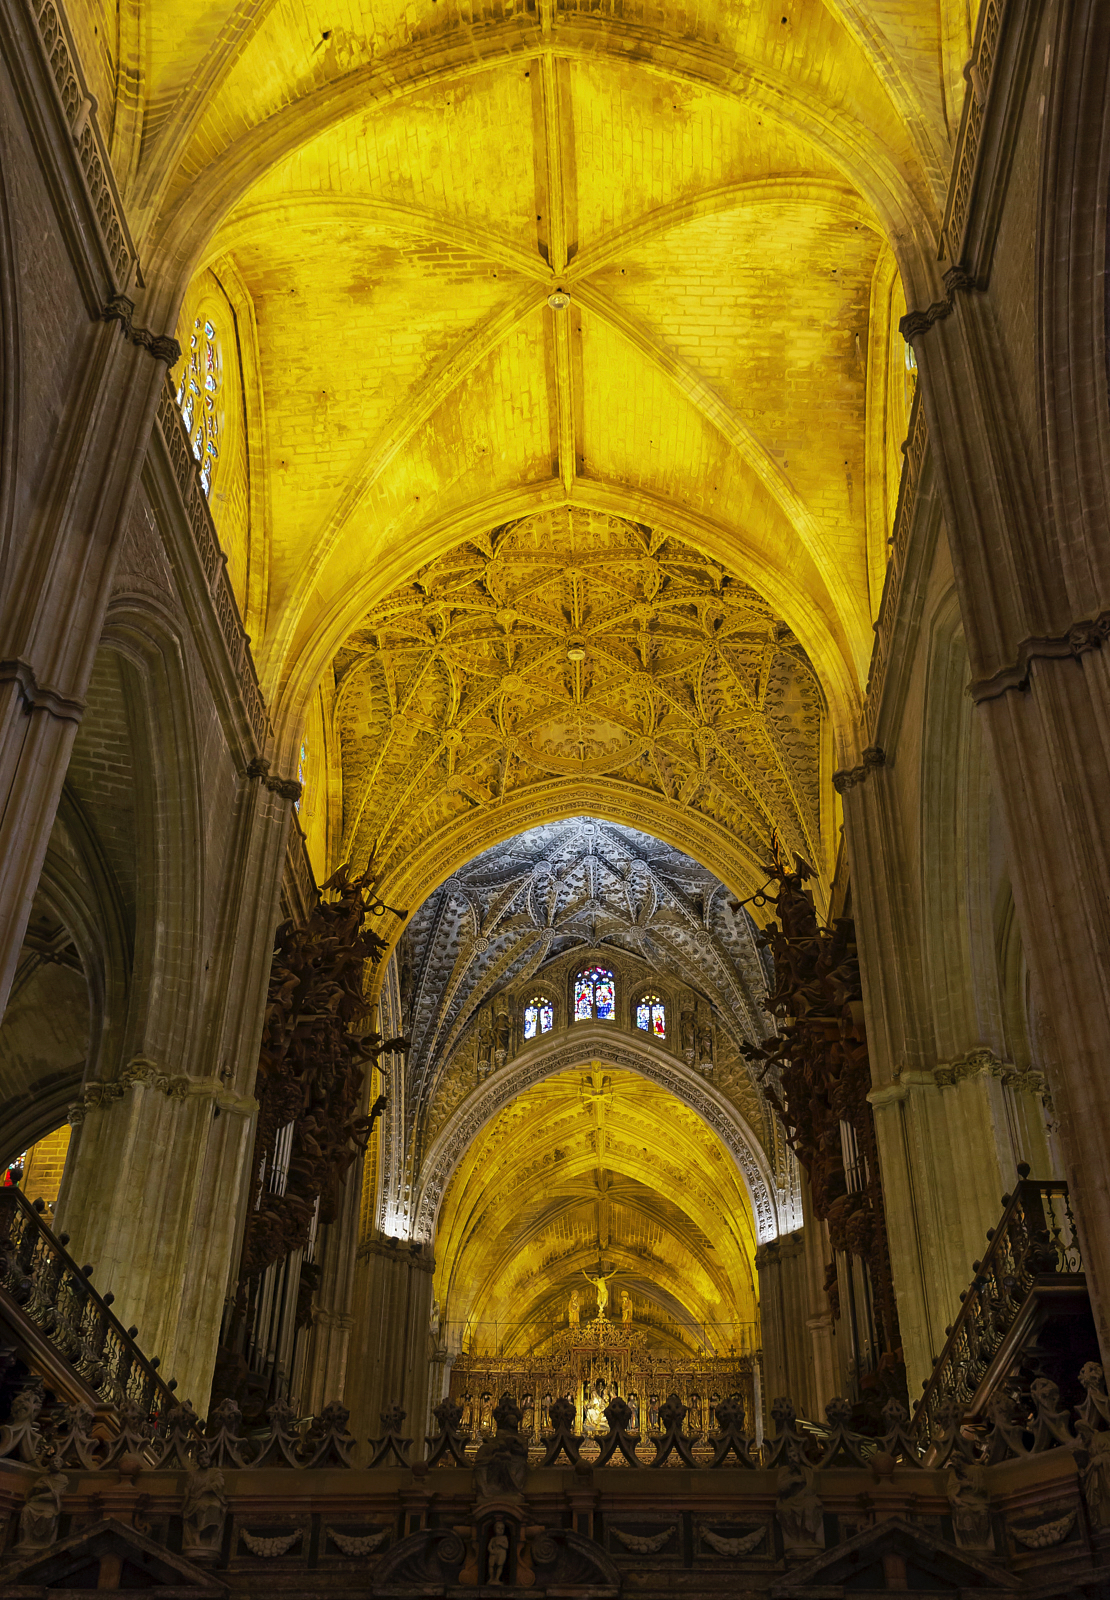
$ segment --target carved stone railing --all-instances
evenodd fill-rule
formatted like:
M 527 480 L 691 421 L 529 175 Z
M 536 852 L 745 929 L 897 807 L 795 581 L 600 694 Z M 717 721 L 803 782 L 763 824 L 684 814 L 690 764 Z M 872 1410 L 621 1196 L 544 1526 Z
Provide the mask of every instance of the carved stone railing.
M 187 517 L 215 611 L 259 752 L 266 747 L 270 721 L 257 679 L 247 637 L 226 568 L 226 562 L 203 490 L 171 380 L 167 379 L 158 406 L 157 421 L 183 501 Z
M 5 1295 L 89 1389 L 107 1404 L 117 1407 L 131 1401 L 148 1420 L 174 1407 L 173 1385 L 160 1378 L 156 1362 L 147 1359 L 110 1309 L 111 1296 L 101 1296 L 90 1283 L 91 1268 L 80 1268 L 63 1246 L 67 1236 L 56 1237 L 36 1209 L 16 1188 L 0 1189 L 0 1305 Z
M 64 16 L 54 0 L 30 0 L 29 10 L 34 17 L 64 115 L 72 135 L 107 258 L 118 293 L 128 289 L 136 257 L 110 162 L 97 122 L 95 100 L 89 95 L 74 43 Z
M 891 548 L 877 620 L 874 625 L 875 641 L 869 672 L 863 718 L 869 744 L 874 742 L 890 655 L 891 643 L 905 568 L 907 552 L 924 460 L 928 444 L 928 430 L 918 384 L 911 407 L 906 441 L 903 446 L 904 461 L 890 543 Z
M 942 253 L 952 262 L 959 262 L 968 217 L 982 134 L 983 116 L 994 67 L 1006 0 L 982 0 L 972 55 L 964 71 L 968 84 L 955 150 L 947 203 L 942 229 Z
M 1024 1164 L 1018 1168 L 1021 1180 L 1007 1202 L 999 1225 L 988 1234 L 988 1248 L 982 1261 L 975 1264 L 976 1277 L 962 1299 L 961 1308 L 913 1415 L 913 1430 L 926 1446 L 941 1437 L 947 1425 L 942 1416 L 954 1405 L 975 1418 L 989 1402 L 992 1376 L 1000 1382 L 1007 1374 L 997 1369 L 1011 1333 L 1033 1295 L 1050 1287 L 1069 1287 L 1085 1291 L 1086 1281 L 1066 1184 L 1061 1180 L 1030 1181 Z

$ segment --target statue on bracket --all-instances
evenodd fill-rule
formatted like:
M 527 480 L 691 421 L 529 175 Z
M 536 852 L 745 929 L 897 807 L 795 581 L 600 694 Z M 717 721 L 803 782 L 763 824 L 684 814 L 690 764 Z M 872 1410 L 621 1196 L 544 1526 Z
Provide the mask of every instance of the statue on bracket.
M 489 1009 L 484 1006 L 479 1013 L 477 1078 L 479 1083 L 483 1082 L 493 1071 L 493 1048 L 494 1038 Z
M 568 1325 L 574 1327 L 579 1326 L 580 1322 L 581 1296 L 579 1291 L 575 1289 L 570 1293 L 568 1308 Z
M 507 995 L 500 994 L 495 1003 L 494 1030 L 494 1063 L 497 1068 L 503 1067 L 509 1058 L 512 1026 Z
M 688 1065 L 694 1065 L 696 1050 L 695 1021 L 693 1010 L 685 1007 L 681 1013 L 680 1026 L 680 1041 L 682 1054 Z

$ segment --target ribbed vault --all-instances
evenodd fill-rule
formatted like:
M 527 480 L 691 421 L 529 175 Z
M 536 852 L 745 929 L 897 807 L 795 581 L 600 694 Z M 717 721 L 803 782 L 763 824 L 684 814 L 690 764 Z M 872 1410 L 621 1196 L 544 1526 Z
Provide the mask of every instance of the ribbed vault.
M 190 333 L 200 278 L 227 298 L 220 331 L 242 365 L 243 459 L 220 464 L 212 498 L 218 521 L 248 544 L 231 562 L 278 737 L 277 760 L 291 762 L 322 675 L 327 717 L 331 663 L 366 615 L 428 564 L 508 523 L 570 505 L 686 541 L 757 592 L 805 650 L 822 684 L 836 738 L 854 726 L 873 639 L 874 572 L 889 530 L 867 487 L 904 436 L 905 405 L 888 397 L 878 365 L 903 360 L 891 338 L 905 281 L 917 302 L 936 297 L 936 238 L 974 11 L 955 0 L 785 0 L 781 7 L 730 2 L 708 12 L 668 0 L 641 7 L 505 0 L 480 13 L 454 0 L 393 4 L 198 0 L 185 29 L 169 0 L 126 0 L 117 8 L 82 7 L 76 24 L 149 288 L 142 315 L 159 327 L 187 310 L 179 334 Z
M 823 749 L 823 699 L 813 669 L 793 634 L 755 590 L 668 531 L 570 507 L 499 527 L 421 569 L 368 613 L 335 660 L 334 724 L 339 737 L 344 778 L 341 858 L 375 855 L 387 885 L 406 881 L 408 860 L 426 848 L 451 865 L 453 834 L 470 835 L 473 812 L 515 803 L 545 808 L 552 779 L 613 784 L 642 793 L 679 817 L 699 819 L 714 829 L 757 879 L 774 834 L 816 864 L 826 860 L 820 783 Z
M 696 1114 L 656 1084 L 599 1062 L 588 1070 L 562 1073 L 521 1094 L 483 1129 L 459 1164 L 443 1202 L 436 1239 L 436 1289 L 451 1347 L 533 1349 L 566 1320 L 570 1292 L 579 1288 L 586 1317 L 596 1296 L 582 1272 L 616 1272 L 609 1285 L 614 1307 L 627 1290 L 638 1323 L 651 1329 L 654 1338 L 716 1353 L 755 1344 L 754 1231 L 750 1207 L 734 1163 L 721 1143 Z

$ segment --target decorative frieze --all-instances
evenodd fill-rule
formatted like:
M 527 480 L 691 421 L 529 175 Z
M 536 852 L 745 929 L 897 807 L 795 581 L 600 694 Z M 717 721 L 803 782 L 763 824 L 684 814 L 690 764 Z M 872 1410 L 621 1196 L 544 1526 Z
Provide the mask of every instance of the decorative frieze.
M 105 1109 L 121 1102 L 131 1088 L 145 1088 L 164 1094 L 168 1099 L 179 1102 L 201 1097 L 213 1099 L 220 1111 L 250 1117 L 258 1107 L 254 1097 L 239 1096 L 230 1091 L 222 1080 L 213 1078 L 201 1079 L 167 1072 L 157 1063 L 147 1057 L 136 1057 L 122 1068 L 115 1079 L 108 1081 L 95 1081 L 84 1085 L 80 1097 L 67 1108 L 67 1120 L 72 1127 L 81 1126 L 90 1111 Z

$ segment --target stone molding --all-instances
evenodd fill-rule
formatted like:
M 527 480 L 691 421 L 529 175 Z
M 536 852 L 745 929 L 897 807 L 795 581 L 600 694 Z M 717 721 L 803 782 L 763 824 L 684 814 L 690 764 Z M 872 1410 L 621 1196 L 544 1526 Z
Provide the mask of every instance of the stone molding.
M 883 767 L 886 763 L 885 751 L 879 746 L 870 746 L 863 750 L 862 764 L 851 768 L 837 770 L 832 776 L 832 783 L 835 790 L 840 793 L 865 782 L 870 772 L 874 769 Z
M 1037 660 L 1078 660 L 1085 654 L 1102 648 L 1110 637 L 1110 611 L 1104 611 L 1092 620 L 1082 620 L 1071 625 L 1066 632 L 1057 636 L 1028 638 L 1019 645 L 1015 662 L 987 677 L 973 680 L 966 691 L 977 705 L 1013 690 L 1028 691 L 1031 664 Z
M 25 711 L 29 714 L 38 711 L 45 711 L 54 718 L 80 723 L 85 707 L 85 700 L 64 695 L 51 686 L 39 686 L 33 666 L 17 657 L 0 660 L 0 683 L 15 683 L 18 687 Z
M 972 1050 L 949 1062 L 940 1063 L 933 1071 L 933 1077 L 938 1087 L 943 1088 L 957 1085 L 962 1081 L 982 1075 L 988 1075 L 1002 1082 L 1003 1086 L 1041 1094 L 1045 1093 L 1045 1078 L 1039 1071 L 1020 1071 L 1012 1063 L 999 1060 L 989 1048 L 984 1047 Z
M 260 757 L 251 760 L 246 769 L 246 777 L 250 779 L 260 779 L 266 789 L 291 802 L 297 802 L 301 798 L 303 785 L 298 781 L 270 775 L 270 762 L 264 758 Z
M 980 289 L 979 281 L 965 268 L 958 265 L 950 268 L 943 276 L 946 295 L 944 299 L 932 303 L 925 311 L 909 311 L 900 319 L 899 330 L 906 342 L 912 344 L 938 322 L 947 319 L 954 310 L 957 293 Z
M 380 1238 L 368 1238 L 361 1241 L 356 1252 L 357 1259 L 365 1259 L 372 1255 L 386 1258 L 392 1261 L 430 1274 L 434 1273 L 436 1264 L 434 1255 L 424 1243 L 414 1240 L 405 1240 L 387 1236 Z
M 102 312 L 100 320 L 107 322 L 118 321 L 127 341 L 147 350 L 153 359 L 164 362 L 171 368 L 181 359 L 181 346 L 173 336 L 152 334 L 148 329 L 136 327 L 133 322 L 134 304 L 127 296 L 120 294 L 112 297 Z
M 772 1177 L 757 1153 L 758 1145 L 753 1133 L 726 1099 L 671 1059 L 664 1060 L 643 1047 L 637 1049 L 584 1026 L 582 1035 L 559 1049 L 541 1048 L 537 1053 L 524 1055 L 491 1076 L 462 1102 L 437 1138 L 424 1163 L 414 1209 L 413 1239 L 429 1243 L 433 1239 L 439 1206 L 457 1164 L 485 1124 L 520 1093 L 551 1076 L 595 1061 L 632 1071 L 665 1088 L 696 1113 L 719 1136 L 741 1172 L 752 1203 L 758 1243 L 766 1243 L 778 1237 L 778 1219 Z
M 150 1058 L 136 1057 L 122 1068 L 115 1080 L 85 1084 L 79 1098 L 67 1108 L 67 1120 L 72 1127 L 81 1126 L 90 1111 L 105 1109 L 123 1100 L 128 1090 L 134 1088 L 152 1089 L 163 1094 L 172 1101 L 182 1102 L 197 1098 L 212 1098 L 220 1111 L 251 1117 L 257 1109 L 257 1101 L 252 1097 L 235 1095 L 218 1079 L 195 1079 L 183 1074 L 169 1074 Z
M 61 9 L 50 0 L 33 0 L 28 9 L 34 18 L 49 74 L 53 79 L 60 111 L 68 127 L 90 205 L 114 282 L 123 288 L 129 284 L 137 260 L 109 155 L 98 125 L 96 100 L 88 92 L 80 62 L 80 57 Z
M 867 1097 L 873 1108 L 880 1109 L 907 1100 L 912 1089 L 943 1090 L 981 1076 L 994 1078 L 1007 1088 L 1038 1095 L 1049 1105 L 1049 1096 L 1044 1074 L 1035 1070 L 1020 1070 L 1013 1063 L 1000 1060 L 989 1047 L 977 1047 L 950 1061 L 938 1063 L 935 1068 L 919 1070 L 899 1067 L 892 1083 L 872 1090 Z

